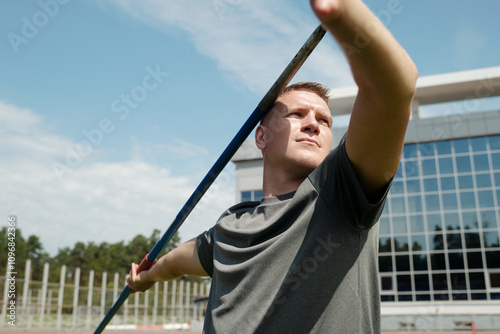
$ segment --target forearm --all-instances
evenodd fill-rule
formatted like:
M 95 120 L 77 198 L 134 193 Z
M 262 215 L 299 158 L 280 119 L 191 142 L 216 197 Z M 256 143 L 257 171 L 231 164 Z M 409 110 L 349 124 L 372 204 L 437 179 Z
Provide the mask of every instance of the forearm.
M 166 281 L 175 279 L 185 275 L 209 276 L 202 267 L 198 257 L 196 245 L 196 239 L 193 239 L 179 246 L 159 259 L 155 265 L 148 270 L 136 273 L 138 265 L 133 263 L 131 273 L 127 279 L 128 284 L 132 291 L 144 291 L 148 289 L 158 281 Z
M 364 92 L 373 93 L 371 97 L 385 101 L 389 98 L 399 97 L 408 101 L 414 93 L 417 70 L 414 64 L 408 55 L 388 30 L 361 0 L 347 0 L 343 1 L 330 1 L 329 7 L 323 8 L 317 4 L 315 10 L 324 25 L 335 38 L 344 51 L 350 64 L 354 79 L 360 90 Z

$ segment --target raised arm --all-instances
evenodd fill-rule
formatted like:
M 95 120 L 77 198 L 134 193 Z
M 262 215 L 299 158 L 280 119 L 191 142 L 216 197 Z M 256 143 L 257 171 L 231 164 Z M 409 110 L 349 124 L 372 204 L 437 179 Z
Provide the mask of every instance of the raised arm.
M 166 281 L 175 279 L 185 275 L 208 276 L 201 264 L 198 255 L 196 245 L 196 239 L 191 239 L 168 253 L 159 259 L 155 265 L 151 268 L 136 275 L 138 265 L 133 262 L 131 272 L 127 278 L 127 283 L 132 292 L 145 291 L 152 287 L 158 281 Z
M 404 138 L 411 111 L 411 102 L 415 90 L 418 73 L 415 65 L 405 51 L 386 28 L 361 0 L 311 0 L 312 7 L 317 16 L 334 37 L 342 48 L 349 62 L 354 79 L 359 89 L 352 112 L 346 140 L 346 151 L 360 181 L 362 187 L 368 198 L 375 198 L 396 173 L 404 144 Z

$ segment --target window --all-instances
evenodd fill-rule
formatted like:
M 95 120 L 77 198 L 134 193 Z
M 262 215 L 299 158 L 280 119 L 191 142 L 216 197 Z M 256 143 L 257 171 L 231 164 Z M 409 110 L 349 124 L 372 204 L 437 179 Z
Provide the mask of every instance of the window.
M 444 249 L 444 245 L 443 236 L 442 234 L 434 234 L 429 235 L 430 250 L 442 250 Z
M 445 225 L 445 229 L 448 230 L 460 230 L 460 226 L 459 217 L 458 213 L 447 213 L 445 214 L 444 215 Z
M 476 207 L 474 192 L 462 192 L 461 194 L 460 192 L 460 197 L 462 209 L 472 209 Z
M 442 155 L 451 154 L 451 142 L 449 141 L 437 141 L 436 144 L 437 150 L 439 155 Z
M 437 179 L 435 178 L 427 178 L 423 180 L 424 184 L 424 189 L 427 193 L 428 192 L 438 191 L 438 186 Z
M 379 271 L 382 272 L 392 272 L 393 270 L 392 260 L 391 256 L 379 256 Z
M 490 280 L 490 284 L 491 288 L 500 288 L 500 272 L 496 273 L 497 272 L 490 272 L 489 276 Z
M 391 198 L 391 209 L 392 213 L 405 213 L 406 210 L 404 201 L 404 197 L 395 197 Z
M 471 172 L 471 166 L 470 157 L 468 156 L 461 156 L 456 158 L 457 170 L 458 173 L 462 173 Z
M 415 290 L 418 291 L 429 291 L 430 287 L 429 280 L 429 275 L 427 274 L 418 274 L 414 276 L 415 278 Z
M 241 200 L 242 202 L 249 201 L 259 201 L 262 199 L 263 195 L 263 191 L 261 190 L 252 190 L 250 191 L 242 191 L 241 194 Z
M 404 158 L 406 159 L 410 159 L 418 157 L 418 155 L 417 144 L 408 144 L 404 146 Z
M 398 275 L 397 278 L 397 290 L 400 291 L 411 291 L 411 276 L 409 275 Z
M 447 194 L 443 194 L 442 196 L 443 204 L 443 209 L 446 210 L 457 210 L 458 208 L 457 197 L 455 193 L 451 193 Z
M 414 271 L 417 271 L 428 270 L 427 259 L 427 255 L 425 254 L 419 254 L 417 255 L 413 255 L 413 263 Z
M 464 153 L 469 152 L 468 141 L 467 137 L 463 139 L 461 139 L 453 140 L 454 145 L 454 149 L 455 153 Z
M 485 252 L 486 258 L 487 267 L 491 269 L 495 269 L 500 268 L 500 251 L 487 251 Z
M 440 158 L 439 161 L 439 169 L 441 174 L 450 174 L 454 173 L 453 164 L 453 162 L 452 158 Z
M 463 273 L 451 273 L 450 276 L 452 288 L 454 290 L 464 290 L 466 289 L 466 285 L 465 274 Z
M 448 288 L 446 274 L 433 274 L 432 276 L 433 286 L 434 290 L 447 290 Z M 444 299 L 440 299 L 438 300 L 442 300 Z
M 487 188 L 492 186 L 490 174 L 476 174 L 475 179 L 476 177 L 476 184 L 478 188 Z
M 427 229 L 429 232 L 440 231 L 442 230 L 442 226 L 441 215 L 439 214 L 428 214 L 427 217 Z
M 399 272 L 406 271 L 410 271 L 410 259 L 409 255 L 397 255 L 396 258 L 396 270 Z
M 484 244 L 486 248 L 491 248 L 500 247 L 499 236 L 498 231 L 492 231 L 490 232 L 483 232 L 483 234 Z
M 417 196 L 408 196 L 408 211 L 411 213 L 421 212 L 423 211 L 422 202 L 422 197 L 419 195 L 415 195 Z
M 485 279 L 484 278 L 484 274 L 482 273 L 469 273 L 469 277 L 470 287 L 471 290 L 481 290 L 486 289 Z
M 422 171 L 423 175 L 427 176 L 436 174 L 436 167 L 435 160 L 433 159 L 425 159 L 427 160 L 422 160 Z
M 425 199 L 426 207 L 427 211 L 440 211 L 440 207 L 439 196 L 437 195 L 430 194 L 426 195 L 425 194 Z
M 473 189 L 473 180 L 472 175 L 463 175 L 458 177 L 459 188 L 462 189 Z
M 492 150 L 496 150 L 500 149 L 500 135 L 495 135 L 497 136 L 489 136 L 490 149 Z
M 381 290 L 386 291 L 390 291 L 394 290 L 393 281 L 392 277 L 390 276 L 382 276 L 381 279 Z
M 483 208 L 485 208 L 494 207 L 494 203 L 493 192 L 490 190 L 481 190 L 483 191 L 478 191 L 478 196 L 479 206 Z
M 403 194 L 404 192 L 404 190 L 403 181 L 394 181 L 391 186 L 390 194 Z
M 481 218 L 482 228 L 484 229 L 497 228 L 498 226 L 495 211 L 491 210 L 492 211 L 482 211 L 481 214 Z
M 464 236 L 467 250 L 468 249 L 481 248 L 479 233 L 465 233 Z
M 464 212 L 462 213 L 463 225 L 465 230 L 474 229 L 478 229 L 479 227 L 479 220 L 478 220 L 476 211 L 472 211 L 474 212 Z
M 419 146 L 421 156 L 426 157 L 434 156 L 435 151 L 434 146 L 434 142 L 428 142 L 426 143 L 420 143 Z
M 410 219 L 410 229 L 412 233 L 416 233 L 423 232 L 425 231 L 423 215 L 413 215 L 409 217 Z
M 499 170 L 500 168 L 500 153 L 495 153 L 491 155 L 492 159 L 492 164 L 494 169 Z
M 404 216 L 394 216 L 392 220 L 393 224 L 393 230 L 394 234 L 404 234 L 408 232 L 406 220 L 406 217 Z
M 418 180 L 408 180 L 406 181 L 407 193 L 417 193 L 421 191 L 420 185 L 420 181 Z
M 482 154 L 480 155 L 475 155 L 474 158 L 474 166 L 476 171 L 484 171 L 489 170 L 488 156 L 486 154 Z
M 485 151 L 487 150 L 486 141 L 486 137 L 477 137 L 475 138 L 471 138 L 470 140 L 472 151 L 477 152 Z
M 445 270 L 446 268 L 445 258 L 444 254 L 431 254 L 431 266 L 433 270 Z
M 395 236 L 394 239 L 394 243 L 395 251 L 398 252 L 406 252 L 409 250 L 408 243 L 408 236 Z
M 456 188 L 455 182 L 455 178 L 453 177 L 441 177 L 441 189 L 444 191 L 451 190 L 455 190 Z
M 483 263 L 482 259 L 481 252 L 467 252 L 467 256 L 468 268 L 471 269 L 482 269 L 483 267 Z
M 463 254 L 461 253 L 449 253 L 448 256 L 450 269 L 454 270 L 455 269 L 464 269 L 464 265 Z
M 447 248 L 451 250 L 454 249 L 462 249 L 462 245 L 461 234 L 459 233 L 453 233 L 451 234 L 447 234 Z
M 391 238 L 389 237 L 380 237 L 379 240 L 379 252 L 381 253 L 386 252 L 390 252 L 392 251 Z

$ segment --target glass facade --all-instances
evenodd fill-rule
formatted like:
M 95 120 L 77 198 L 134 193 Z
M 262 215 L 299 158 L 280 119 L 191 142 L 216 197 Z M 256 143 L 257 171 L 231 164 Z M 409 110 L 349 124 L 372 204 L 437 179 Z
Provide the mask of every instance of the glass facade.
M 382 301 L 402 302 L 429 301 L 500 300 L 500 135 L 410 144 L 405 145 L 403 155 L 380 221 L 379 274 Z M 262 190 L 241 191 L 241 201 L 261 200 Z
M 415 301 L 496 300 L 500 298 L 500 135 L 494 135 L 405 145 L 403 156 L 380 221 L 380 241 L 379 270 L 382 301 Z

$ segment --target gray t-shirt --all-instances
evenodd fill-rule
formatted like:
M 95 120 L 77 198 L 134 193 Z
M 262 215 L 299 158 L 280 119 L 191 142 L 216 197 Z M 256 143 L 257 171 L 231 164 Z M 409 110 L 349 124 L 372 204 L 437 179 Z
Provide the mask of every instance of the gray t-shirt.
M 375 205 L 367 202 L 345 151 L 345 139 L 336 147 L 321 165 L 316 168 L 295 192 L 280 196 L 264 198 L 261 202 L 244 202 L 228 209 L 220 218 L 215 226 L 198 237 L 197 244 L 200 261 L 205 270 L 212 277 L 212 281 L 203 333 L 243 334 L 248 333 L 380 333 L 380 308 L 378 278 L 378 219 L 382 211 L 388 188 Z

